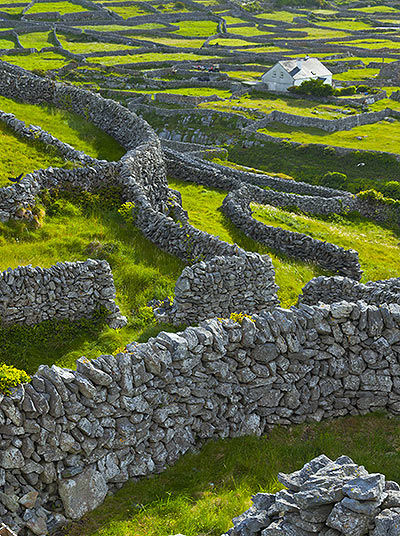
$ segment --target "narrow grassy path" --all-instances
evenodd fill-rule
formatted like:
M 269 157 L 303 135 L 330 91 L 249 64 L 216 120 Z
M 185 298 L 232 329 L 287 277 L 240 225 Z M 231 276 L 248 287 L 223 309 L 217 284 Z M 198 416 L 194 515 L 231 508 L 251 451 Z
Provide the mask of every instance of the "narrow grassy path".
M 381 472 L 390 480 L 400 481 L 400 418 L 388 416 L 382 412 L 365 416 L 347 417 L 332 421 L 287 427 L 277 427 L 262 437 L 246 437 L 207 443 L 198 454 L 187 454 L 173 467 L 158 475 L 127 484 L 114 495 L 107 498 L 104 504 L 65 531 L 67 536 L 168 536 L 172 534 L 219 536 L 232 526 L 231 519 L 249 507 L 251 495 L 260 491 L 275 492 L 282 487 L 277 481 L 278 471 L 291 472 L 300 468 L 309 460 L 323 453 L 333 459 L 343 454 L 350 456 L 356 463 L 364 465 L 369 472 Z
M 226 194 L 224 191 L 209 188 L 191 183 L 187 183 L 173 179 L 168 179 L 170 187 L 181 192 L 184 209 L 188 211 L 190 224 L 200 229 L 216 236 L 229 243 L 235 243 L 249 251 L 253 251 L 263 254 L 268 253 L 272 259 L 276 274 L 276 282 L 280 289 L 278 293 L 283 307 L 288 307 L 296 302 L 303 286 L 311 279 L 324 273 L 317 266 L 294 260 L 278 254 L 247 237 L 229 221 L 229 220 L 219 209 Z

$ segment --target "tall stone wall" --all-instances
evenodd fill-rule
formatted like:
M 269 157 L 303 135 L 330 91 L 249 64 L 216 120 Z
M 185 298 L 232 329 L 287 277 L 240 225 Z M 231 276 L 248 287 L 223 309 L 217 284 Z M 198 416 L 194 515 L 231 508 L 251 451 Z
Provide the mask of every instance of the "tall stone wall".
M 31 325 L 37 324 L 43 321 L 52 319 L 73 321 L 92 316 L 95 312 L 103 309 L 107 311 L 106 321 L 111 327 L 118 328 L 126 324 L 126 318 L 121 315 L 118 307 L 115 303 L 115 297 L 116 293 L 111 270 L 107 261 L 89 259 L 85 261 L 59 263 L 47 269 L 38 267 L 34 268 L 30 265 L 6 270 L 0 274 L 0 324 L 4 326 L 16 324 Z
M 129 344 L 126 351 L 116 356 L 102 356 L 95 360 L 78 359 L 76 372 L 42 365 L 32 380 L 2 399 L 0 410 L 0 476 L 2 483 L 0 498 L 0 515 L 4 523 L 15 529 L 41 526 L 43 535 L 65 517 L 75 520 L 102 502 L 109 490 L 119 486 L 129 478 L 142 476 L 161 471 L 188 450 L 211 438 L 263 433 L 270 425 L 299 423 L 361 413 L 384 408 L 393 413 L 400 413 L 400 306 L 392 304 L 379 307 L 363 303 L 339 302 L 331 305 L 307 306 L 289 310 L 278 309 L 243 319 L 241 324 L 228 320 L 210 320 L 179 333 L 162 333 L 145 344 Z

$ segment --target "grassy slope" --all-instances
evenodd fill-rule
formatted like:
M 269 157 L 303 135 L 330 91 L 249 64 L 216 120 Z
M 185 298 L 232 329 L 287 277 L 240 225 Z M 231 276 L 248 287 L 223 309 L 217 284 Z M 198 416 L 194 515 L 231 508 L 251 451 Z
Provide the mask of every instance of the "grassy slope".
M 91 123 L 76 114 L 58 109 L 17 102 L 13 100 L 0 96 L 0 109 L 6 112 L 15 114 L 18 119 L 25 121 L 27 125 L 31 124 L 39 126 L 43 129 L 48 131 L 63 142 L 68 143 L 77 149 L 83 151 L 91 156 L 112 161 L 117 160 L 125 153 L 124 149 L 110 136 L 106 134 Z
M 200 106 L 204 107 L 222 110 L 236 112 L 232 107 L 239 107 L 255 109 L 267 114 L 275 110 L 283 112 L 297 115 L 315 117 L 327 119 L 335 119 L 345 116 L 340 111 L 338 105 L 326 104 L 319 104 L 318 102 L 309 100 L 305 98 L 296 99 L 284 96 L 275 96 L 271 93 L 246 95 L 239 98 L 217 103 L 205 103 Z M 238 114 L 243 112 L 235 110 Z M 346 107 L 346 109 L 351 109 L 351 107 Z M 319 112 L 316 116 L 314 112 Z
M 369 472 L 383 472 L 389 480 L 400 481 L 400 421 L 398 417 L 391 418 L 383 414 L 377 413 L 362 417 L 348 417 L 322 423 L 288 427 L 277 427 L 261 438 L 248 437 L 210 442 L 197 454 L 187 454 L 173 467 L 159 475 L 127 484 L 113 496 L 108 497 L 105 503 L 66 531 L 69 536 L 165 536 L 180 533 L 190 536 L 219 536 L 232 526 L 231 519 L 249 507 L 251 495 L 260 491 L 275 492 L 282 487 L 277 481 L 278 472 L 291 472 L 300 468 L 312 458 L 323 453 L 333 459 L 343 454 L 350 456 L 356 463 L 364 465 Z
M 7 178 L 19 176 L 21 172 L 25 174 L 40 168 L 46 168 L 50 166 L 61 167 L 65 166 L 65 160 L 48 149 L 45 145 L 28 143 L 17 137 L 2 124 L 0 122 L 0 141 L 1 153 L 0 182 L 0 187 L 13 185 Z
M 0 56 L 0 59 L 28 70 L 35 70 L 46 71 L 54 69 L 58 69 L 64 66 L 66 62 L 65 57 L 53 52 L 48 52 L 38 53 L 40 52 L 28 55 L 6 55 Z
M 141 337 L 145 339 L 155 331 L 160 331 L 162 327 L 156 327 L 145 305 L 153 297 L 162 298 L 173 293 L 175 281 L 184 266 L 176 258 L 164 253 L 149 242 L 132 225 L 127 225 L 119 215 L 105 211 L 85 213 L 82 209 L 68 202 L 62 202 L 60 214 L 52 216 L 46 216 L 44 224 L 41 228 L 34 230 L 20 224 L 0 224 L 0 270 L 29 264 L 47 267 L 57 262 L 85 260 L 89 257 L 97 257 L 88 244 L 96 240 L 112 249 L 112 253 L 102 253 L 99 258 L 106 258 L 111 265 L 117 290 L 117 301 L 123 313 L 128 316 L 129 325 L 121 330 L 112 330 L 106 327 L 99 333 L 78 335 L 74 334 L 68 338 L 53 332 L 45 342 L 36 343 L 33 330 L 31 338 L 27 337 L 25 341 L 16 341 L 13 347 L 0 349 L 0 359 L 33 373 L 39 365 L 56 363 L 62 366 L 73 367 L 76 359 L 82 355 L 93 358 L 103 353 L 111 353 L 120 347 Z
M 398 276 L 398 267 L 400 263 L 400 250 L 398 246 L 399 236 L 399 231 L 384 227 L 360 217 L 344 217 L 336 215 L 326 219 L 291 213 L 275 207 L 265 207 L 253 204 L 254 218 L 268 225 L 277 226 L 293 231 L 305 233 L 317 239 L 329 241 L 348 249 L 352 248 L 358 251 L 361 265 L 364 272 L 363 281 L 382 279 Z
M 272 136 L 289 139 L 291 141 L 303 143 L 320 143 L 335 146 L 366 150 L 385 151 L 395 153 L 399 153 L 400 129 L 400 121 L 390 122 L 382 121 L 373 124 L 360 126 L 347 130 L 330 133 L 320 129 L 312 127 L 294 127 L 278 123 L 272 123 L 259 131 Z

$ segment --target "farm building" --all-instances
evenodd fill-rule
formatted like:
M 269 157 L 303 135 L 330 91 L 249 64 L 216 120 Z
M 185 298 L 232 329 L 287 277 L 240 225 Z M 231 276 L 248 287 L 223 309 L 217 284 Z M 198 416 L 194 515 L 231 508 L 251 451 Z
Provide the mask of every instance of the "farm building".
M 303 81 L 313 79 L 322 79 L 324 83 L 332 85 L 332 74 L 317 58 L 307 57 L 303 59 L 297 59 L 280 61 L 275 65 L 261 77 L 262 82 L 266 85 L 269 90 L 276 91 L 287 91 L 288 87 L 300 85 Z

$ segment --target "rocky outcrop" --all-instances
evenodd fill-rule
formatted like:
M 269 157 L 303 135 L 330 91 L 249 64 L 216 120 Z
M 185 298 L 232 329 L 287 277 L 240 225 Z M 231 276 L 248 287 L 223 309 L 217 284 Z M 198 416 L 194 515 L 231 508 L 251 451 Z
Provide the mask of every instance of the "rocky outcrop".
M 311 536 L 317 535 L 323 536 L 398 536 L 400 524 L 400 485 L 395 482 L 386 480 L 384 475 L 377 473 L 369 474 L 364 466 L 359 466 L 346 456 L 341 456 L 334 461 L 330 460 L 326 455 L 321 455 L 304 465 L 302 469 L 290 474 L 278 473 L 278 479 L 286 488 L 274 494 L 258 493 L 252 497 L 252 507 L 241 515 L 233 519 L 234 527 L 223 536 Z

